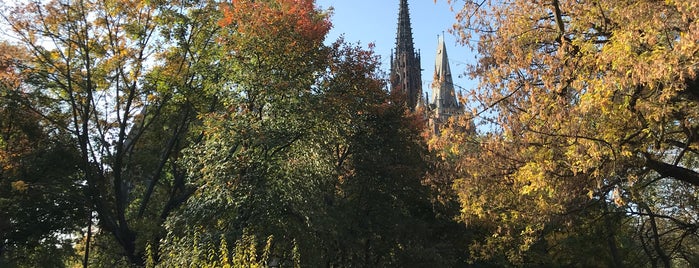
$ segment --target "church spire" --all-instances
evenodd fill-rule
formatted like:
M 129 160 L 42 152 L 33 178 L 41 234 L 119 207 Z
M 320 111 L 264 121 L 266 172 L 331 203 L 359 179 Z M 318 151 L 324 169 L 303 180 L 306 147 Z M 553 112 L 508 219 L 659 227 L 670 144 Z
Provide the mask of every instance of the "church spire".
M 412 29 L 410 19 L 408 4 L 407 0 L 400 0 L 398 19 L 398 26 L 396 40 L 396 47 L 392 54 L 391 65 L 391 92 L 404 95 L 406 105 L 413 111 L 421 98 L 422 90 L 421 85 L 422 81 L 421 78 L 420 55 L 415 52 L 412 34 Z
M 412 34 L 412 30 L 409 11 L 408 4 L 407 0 L 400 0 L 399 12 L 398 17 L 398 26 L 396 40 L 396 50 L 402 50 L 408 52 L 414 52 L 414 44 Z
M 432 88 L 433 100 L 432 105 L 436 110 L 438 116 L 452 114 L 456 112 L 461 108 L 456 97 L 453 81 L 451 73 L 445 44 L 443 36 L 438 37 L 437 55 L 436 56 L 434 74 L 434 80 L 432 84 Z

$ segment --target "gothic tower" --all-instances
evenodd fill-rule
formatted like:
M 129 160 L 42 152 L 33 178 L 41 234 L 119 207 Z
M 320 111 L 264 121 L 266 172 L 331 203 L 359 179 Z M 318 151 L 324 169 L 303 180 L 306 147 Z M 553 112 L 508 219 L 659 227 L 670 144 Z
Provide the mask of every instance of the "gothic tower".
M 405 104 L 409 107 L 411 111 L 415 111 L 417 105 L 422 102 L 421 97 L 422 95 L 420 58 L 420 54 L 415 52 L 407 0 L 400 0 L 396 46 L 391 56 L 391 71 L 390 75 L 391 89 L 391 93 L 399 93 L 405 96 Z
M 462 109 L 456 97 L 445 44 L 443 36 L 438 37 L 437 53 L 435 63 L 434 75 L 432 85 L 432 93 L 433 99 L 430 105 L 430 109 L 434 111 L 433 116 L 443 120 L 451 116 L 462 112 Z

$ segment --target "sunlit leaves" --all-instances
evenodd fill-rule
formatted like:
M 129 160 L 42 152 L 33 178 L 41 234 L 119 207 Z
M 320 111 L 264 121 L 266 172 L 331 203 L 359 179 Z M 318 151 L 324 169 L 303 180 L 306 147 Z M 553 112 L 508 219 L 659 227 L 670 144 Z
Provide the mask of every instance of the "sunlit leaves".
M 236 27 L 237 32 L 243 35 L 254 34 L 258 34 L 260 28 L 267 28 L 266 34 L 273 36 L 281 37 L 291 33 L 300 35 L 299 42 L 317 42 L 323 40 L 330 27 L 330 23 L 327 17 L 315 10 L 314 1 L 308 0 L 253 1 L 247 0 L 233 0 L 231 6 L 224 6 L 224 18 L 221 22 L 222 26 L 231 25 Z
M 459 7 L 455 31 L 462 35 L 462 41 L 479 50 L 478 64 L 472 66 L 471 73 L 482 81 L 474 99 L 484 107 L 493 107 L 492 116 L 484 116 L 486 135 L 475 154 L 461 159 L 467 174 L 457 184 L 464 209 L 465 220 L 480 219 L 485 222 L 504 223 L 525 236 L 537 232 L 526 232 L 529 225 L 556 224 L 561 215 L 568 215 L 587 202 L 604 201 L 613 195 L 626 197 L 614 199 L 619 206 L 628 206 L 634 195 L 660 187 L 672 179 L 699 186 L 694 173 L 696 164 L 679 164 L 699 156 L 690 148 L 699 141 L 693 133 L 697 128 L 697 79 L 698 45 L 696 3 L 681 3 L 673 1 L 599 1 L 591 2 L 569 1 L 468 1 Z M 511 221 L 502 212 L 516 212 L 520 215 L 536 211 L 530 218 L 520 217 L 522 222 Z M 510 237 L 487 239 L 507 249 Z M 523 260 L 512 254 L 512 260 Z M 661 257 L 663 249 L 656 249 Z
M 254 237 L 266 237 L 272 234 L 280 238 L 268 252 L 285 261 L 291 261 L 297 239 L 302 252 L 313 252 L 311 245 L 318 241 L 311 229 L 325 229 L 323 220 L 316 219 L 325 213 L 322 200 L 332 168 L 319 148 L 316 125 L 319 119 L 314 115 L 314 108 L 320 96 L 312 94 L 312 87 L 325 68 L 328 55 L 322 42 L 329 26 L 317 29 L 313 25 L 328 25 L 324 15 L 314 8 L 312 1 L 290 1 L 281 3 L 274 1 L 237 1 L 222 5 L 224 12 L 219 24 L 221 31 L 213 40 L 215 47 L 216 67 L 222 74 L 212 79 L 205 89 L 215 91 L 224 108 L 198 116 L 204 125 L 201 144 L 189 149 L 183 162 L 188 168 L 191 185 L 197 188 L 192 198 L 180 212 L 169 219 L 170 239 L 190 240 L 183 233 L 190 229 L 198 230 L 205 237 L 218 237 L 224 235 L 232 241 L 239 241 L 232 259 L 233 265 L 257 265 L 258 251 Z M 166 243 L 168 249 L 181 250 L 180 245 Z M 186 231 L 179 228 L 184 222 Z
M 101 234 L 111 234 L 114 240 L 107 241 L 109 236 L 101 236 L 111 247 L 102 251 L 104 259 L 109 259 L 108 255 L 117 252 L 136 265 L 142 264 L 147 241 L 156 248 L 161 231 L 161 221 L 191 194 L 184 183 L 184 171 L 177 162 L 181 150 L 197 140 L 197 114 L 215 109 L 214 93 L 207 86 L 219 73 L 207 68 L 216 60 L 210 56 L 218 51 L 208 49 L 215 38 L 218 5 L 207 1 L 197 2 L 197 8 L 209 12 L 206 17 L 188 17 L 186 22 L 176 20 L 192 13 L 194 2 L 168 1 L 58 1 L 26 1 L 15 5 L 3 17 L 12 35 L 32 57 L 22 66 L 27 78 L 20 101 L 45 120 L 51 128 L 68 131 L 75 148 L 80 150 L 81 161 L 71 166 L 80 168 L 83 173 L 82 182 L 88 189 L 84 193 L 98 215 Z M 179 34 L 176 38 L 157 34 L 175 28 Z

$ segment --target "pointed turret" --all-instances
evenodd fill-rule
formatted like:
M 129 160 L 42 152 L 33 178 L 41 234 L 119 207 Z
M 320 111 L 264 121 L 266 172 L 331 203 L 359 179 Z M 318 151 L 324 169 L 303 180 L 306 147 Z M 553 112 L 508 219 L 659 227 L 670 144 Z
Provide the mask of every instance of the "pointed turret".
M 407 0 L 400 0 L 398 19 L 398 24 L 396 40 L 396 51 L 414 52 L 414 44 L 412 34 L 412 29 L 411 24 L 408 4 Z
M 405 103 L 413 112 L 421 98 L 422 90 L 421 85 L 422 81 L 421 78 L 420 55 L 415 52 L 408 6 L 407 0 L 400 0 L 398 19 L 398 25 L 396 41 L 396 47 L 391 56 L 391 91 L 394 93 L 399 93 L 405 96 Z
M 443 36 L 438 37 L 437 55 L 436 56 L 434 74 L 434 80 L 432 84 L 432 92 L 433 98 L 431 106 L 435 111 L 437 117 L 447 117 L 453 114 L 460 112 L 461 108 L 456 96 L 450 68 L 445 44 Z

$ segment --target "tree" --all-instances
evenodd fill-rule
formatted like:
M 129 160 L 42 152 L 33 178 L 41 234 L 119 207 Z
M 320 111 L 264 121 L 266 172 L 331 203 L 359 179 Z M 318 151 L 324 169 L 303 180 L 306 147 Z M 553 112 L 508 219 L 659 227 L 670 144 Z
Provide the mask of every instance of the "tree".
M 426 146 L 421 133 L 425 123 L 419 115 L 408 112 L 402 101 L 397 100 L 402 96 L 390 96 L 385 90 L 385 81 L 378 70 L 380 59 L 370 52 L 338 42 L 333 46 L 334 55 L 328 76 L 322 80 L 321 87 L 325 89 L 321 114 L 326 120 L 328 131 L 323 146 L 334 164 L 336 192 L 330 200 L 337 235 L 331 238 L 328 248 L 333 252 L 329 266 L 443 266 L 453 264 L 449 256 L 444 255 L 447 242 L 436 238 L 442 235 L 436 231 L 437 223 L 429 198 L 429 188 L 421 184 L 427 171 Z
M 265 242 L 248 241 L 252 236 L 262 240 L 272 235 L 275 239 L 268 252 L 269 258 L 286 265 L 297 262 L 296 249 L 307 251 L 314 249 L 315 236 L 313 231 L 323 203 L 321 193 L 328 178 L 325 160 L 317 157 L 316 145 L 310 137 L 317 121 L 314 115 L 318 97 L 313 87 L 319 73 L 324 73 L 327 51 L 323 42 L 330 25 L 325 14 L 315 9 L 312 1 L 234 1 L 223 5 L 222 34 L 217 40 L 223 52 L 219 62 L 226 74 L 216 84 L 226 109 L 211 112 L 206 115 L 203 143 L 188 150 L 185 162 L 190 173 L 190 184 L 199 189 L 182 209 L 168 221 L 169 243 L 162 254 L 169 257 L 163 265 L 178 265 L 191 259 L 192 245 L 202 248 L 196 259 L 204 260 L 222 237 L 227 241 L 242 241 L 254 245 Z M 237 258 L 250 252 L 232 252 Z M 191 242 L 192 234 L 196 234 L 200 242 Z M 315 260 L 306 259 L 301 262 L 310 263 Z M 251 235 L 243 237 L 244 232 Z
M 25 64 L 28 56 L 21 48 L 2 42 L 0 46 L 0 102 L 0 266 L 19 267 L 51 266 L 60 267 L 65 265 L 64 260 L 75 256 L 70 235 L 79 230 L 86 216 L 86 209 L 82 193 L 84 189 L 78 181 L 79 171 L 76 167 L 78 157 L 77 151 L 70 146 L 67 133 L 59 129 L 48 127 L 47 122 L 32 111 L 21 104 L 16 93 L 24 82 L 21 66 Z
M 481 245 L 484 251 L 495 249 L 506 253 L 511 261 L 526 262 L 524 255 L 536 244 L 546 240 L 547 234 L 556 233 L 555 226 L 580 217 L 588 210 L 606 208 L 608 203 L 616 203 L 621 210 L 609 210 L 604 218 L 627 212 L 641 221 L 631 224 L 647 237 L 637 237 L 645 246 L 645 255 L 655 263 L 665 266 L 696 262 L 693 254 L 684 254 L 696 245 L 696 210 L 684 207 L 688 204 L 669 197 L 679 195 L 692 199 L 699 182 L 697 168 L 697 100 L 699 41 L 697 3 L 673 1 L 605 1 L 587 2 L 554 0 L 550 1 L 468 1 L 459 9 L 455 29 L 463 41 L 479 51 L 478 63 L 469 71 L 482 82 L 474 93 L 482 108 L 492 110 L 492 117 L 479 114 L 489 124 L 476 153 L 463 158 L 466 176 L 457 183 L 465 221 L 484 221 L 492 224 L 492 235 Z M 618 246 L 610 242 L 609 251 L 613 253 Z M 694 189 L 676 191 L 668 189 Z
M 259 261 L 286 266 L 391 266 L 446 264 L 436 240 L 431 240 L 433 219 L 428 189 L 420 183 L 427 169 L 423 157 L 426 151 L 420 132 L 424 123 L 385 91 L 385 81 L 378 70 L 379 61 L 372 51 L 349 45 L 340 40 L 329 46 L 322 44 L 330 25 L 328 14 L 314 8 L 313 1 L 241 1 L 224 6 L 223 33 L 219 44 L 225 53 L 221 61 L 226 74 L 219 85 L 227 109 L 208 113 L 205 122 L 206 130 L 203 142 L 187 151 L 186 163 L 197 192 L 168 222 L 169 241 L 161 255 L 168 256 L 163 266 L 206 265 L 227 259 Z M 238 247 L 227 256 L 218 253 L 220 239 L 250 246 Z
M 216 79 L 213 39 L 217 29 L 216 3 L 209 1 L 194 2 L 142 1 L 86 1 L 41 1 L 20 3 L 4 12 L 3 17 L 18 44 L 31 55 L 22 71 L 27 73 L 26 82 L 16 94 L 17 100 L 53 128 L 70 134 L 72 147 L 79 151 L 78 164 L 86 190 L 86 202 L 97 215 L 102 241 L 115 247 L 102 252 L 110 262 L 120 262 L 123 256 L 127 263 L 143 265 L 146 242 L 151 241 L 155 248 L 164 233 L 161 224 L 169 214 L 193 193 L 185 184 L 185 171 L 178 163 L 181 150 L 196 142 L 201 132 L 197 127 L 199 114 L 216 108 L 216 100 L 205 82 Z
M 66 266 L 66 259 L 82 253 L 83 266 L 137 267 L 172 266 L 395 266 L 442 266 L 459 265 L 450 232 L 454 207 L 435 212 L 431 189 L 422 183 L 431 166 L 423 132 L 424 120 L 401 105 L 400 97 L 388 94 L 379 59 L 372 51 L 338 41 L 331 45 L 323 44 L 330 25 L 329 13 L 316 8 L 312 0 L 169 1 L 50 0 L 23 2 L 4 7 L 2 18 L 8 31 L 0 53 L 0 76 L 3 88 L 0 109 L 0 155 L 1 231 L 0 264 L 22 264 L 15 256 L 29 256 L 28 266 Z M 68 246 L 65 233 L 79 234 L 73 247 Z M 35 217 L 51 217 L 45 221 L 30 221 Z

